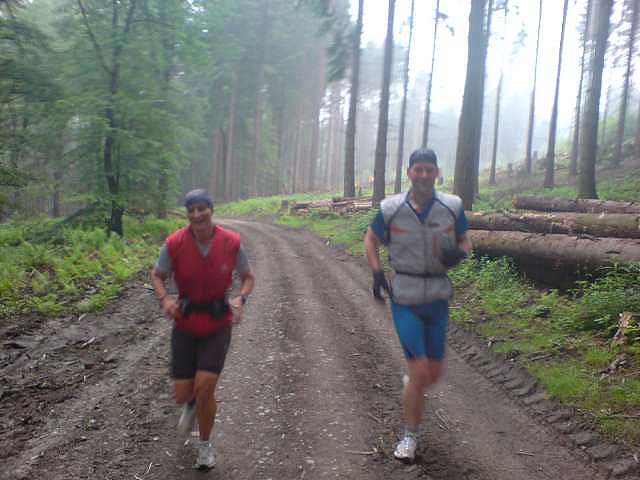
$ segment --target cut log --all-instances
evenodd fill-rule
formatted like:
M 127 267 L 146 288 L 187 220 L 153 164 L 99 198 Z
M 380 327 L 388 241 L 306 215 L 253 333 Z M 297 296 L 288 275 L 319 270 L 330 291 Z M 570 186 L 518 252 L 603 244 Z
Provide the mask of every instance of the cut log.
M 640 202 L 620 202 L 604 200 L 582 199 L 571 199 L 554 197 L 534 196 L 516 196 L 513 200 L 513 204 L 516 209 L 524 209 L 550 212 L 555 211 L 592 213 L 615 213 L 640 214 Z
M 482 230 L 517 231 L 535 233 L 559 233 L 573 235 L 589 234 L 599 237 L 634 238 L 640 238 L 640 215 L 628 214 L 602 213 L 598 214 L 566 212 L 540 213 L 521 212 L 517 213 L 511 212 L 494 212 L 490 213 L 478 212 L 465 212 L 471 229 Z
M 302 210 L 312 208 L 327 208 L 332 206 L 332 200 L 317 200 L 319 201 L 307 202 L 296 202 L 291 205 L 290 210 Z
M 581 237 L 559 234 L 545 234 L 508 231 L 497 231 L 469 230 L 469 236 L 474 246 L 474 251 L 483 255 L 496 256 L 508 256 L 519 262 L 559 270 L 586 271 L 594 271 L 601 268 L 614 265 L 640 261 L 640 239 L 597 238 Z

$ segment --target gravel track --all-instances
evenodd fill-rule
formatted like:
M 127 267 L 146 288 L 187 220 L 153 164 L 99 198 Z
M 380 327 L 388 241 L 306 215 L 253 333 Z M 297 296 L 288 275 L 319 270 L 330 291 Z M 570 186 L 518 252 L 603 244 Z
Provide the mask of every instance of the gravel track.
M 325 478 L 380 479 L 410 478 L 464 480 L 605 479 L 609 474 L 516 400 L 465 357 L 462 347 L 450 348 L 445 379 L 428 393 L 426 413 L 416 464 L 409 467 L 392 459 L 392 452 L 401 424 L 400 412 L 403 359 L 391 325 L 387 307 L 373 301 L 369 289 L 370 274 L 362 263 L 307 233 L 258 222 L 224 220 L 225 225 L 240 232 L 257 279 L 256 289 L 245 309 L 243 322 L 234 329 L 231 347 L 218 390 L 219 407 L 214 436 L 219 454 L 219 465 L 207 474 L 192 470 L 192 448 L 174 434 L 179 411 L 173 403 L 168 368 L 170 324 L 162 315 L 144 277 L 130 283 L 117 303 L 104 313 L 69 318 L 2 326 L 0 366 L 0 479 L 97 479 L 318 479 Z

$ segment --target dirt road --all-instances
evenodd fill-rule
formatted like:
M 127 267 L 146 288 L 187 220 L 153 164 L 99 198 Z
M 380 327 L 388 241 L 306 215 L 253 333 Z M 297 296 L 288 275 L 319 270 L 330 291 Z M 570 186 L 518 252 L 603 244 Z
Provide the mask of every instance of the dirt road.
M 369 290 L 370 274 L 361 263 L 309 234 L 266 224 L 230 220 L 224 223 L 240 232 L 257 278 L 257 287 L 246 307 L 243 322 L 234 330 L 231 349 L 218 391 L 220 403 L 214 439 L 220 455 L 218 467 L 207 473 L 192 471 L 193 452 L 173 433 L 179 411 L 172 402 L 167 360 L 170 323 L 162 317 L 145 278 L 131 282 L 118 303 L 100 314 L 46 321 L 27 319 L 0 327 L 0 479 L 281 479 L 285 480 L 333 478 L 366 479 L 428 479 L 473 480 L 606 479 L 603 468 L 588 462 L 580 449 L 571 448 L 563 435 L 536 419 L 529 409 L 505 394 L 498 382 L 486 379 L 501 376 L 501 365 L 464 361 L 474 356 L 474 350 L 456 346 L 449 350 L 447 372 L 443 381 L 428 394 L 426 417 L 420 439 L 418 463 L 410 467 L 393 460 L 392 452 L 401 423 L 399 406 L 403 363 L 386 306 L 373 302 Z

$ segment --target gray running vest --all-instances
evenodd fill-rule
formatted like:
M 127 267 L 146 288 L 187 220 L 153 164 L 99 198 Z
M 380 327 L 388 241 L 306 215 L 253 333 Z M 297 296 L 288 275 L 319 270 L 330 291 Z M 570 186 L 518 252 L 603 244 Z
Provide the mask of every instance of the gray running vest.
M 396 303 L 407 305 L 414 305 L 450 299 L 453 293 L 451 284 L 446 274 L 447 269 L 440 261 L 442 250 L 457 245 L 455 229 L 456 218 L 462 208 L 462 200 L 457 196 L 435 191 L 433 203 L 425 221 L 421 223 L 416 214 L 406 201 L 408 193 L 402 193 L 389 197 L 382 201 L 380 206 L 386 227 L 389 233 L 387 237 L 390 262 L 396 273 L 393 283 L 393 292 Z

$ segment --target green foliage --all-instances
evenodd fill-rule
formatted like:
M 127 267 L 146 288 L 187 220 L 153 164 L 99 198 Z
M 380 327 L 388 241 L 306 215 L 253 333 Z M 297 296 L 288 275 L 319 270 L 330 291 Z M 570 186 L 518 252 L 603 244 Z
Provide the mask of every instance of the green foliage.
M 605 349 L 594 346 L 588 349 L 584 354 L 584 358 L 586 365 L 596 370 L 605 370 L 610 364 L 613 360 L 615 356 L 615 352 Z
M 130 233 L 127 239 L 108 234 L 104 228 L 83 228 L 60 227 L 60 223 L 50 222 L 7 224 L 0 226 L 0 317 L 29 313 L 38 313 L 51 316 L 98 310 L 117 297 L 123 284 L 134 275 L 150 267 L 157 255 L 159 241 L 170 232 L 183 225 L 185 221 L 148 219 L 138 220 L 128 217 L 124 218 Z M 37 233 L 48 228 L 56 232 L 56 236 L 47 237 Z
M 624 311 L 635 312 L 640 311 L 640 263 L 625 265 L 620 265 L 612 268 L 603 276 L 592 281 L 583 281 L 574 293 L 577 299 L 573 310 L 567 312 L 567 316 L 564 320 L 571 326 L 577 329 L 595 329 L 602 330 L 611 336 L 616 331 L 619 314 Z
M 355 214 L 351 216 L 343 216 L 327 210 L 319 209 L 314 209 L 309 215 L 283 215 L 278 219 L 278 223 L 296 228 L 305 228 L 334 244 L 344 246 L 353 254 L 360 255 L 364 253 L 363 237 L 375 214 L 373 211 L 363 214 Z
M 590 374 L 578 364 L 572 363 L 554 366 L 532 367 L 532 372 L 542 382 L 549 393 L 557 397 L 563 402 L 574 403 L 579 402 L 581 406 L 593 408 L 597 406 L 600 399 L 600 389 L 598 384 Z

